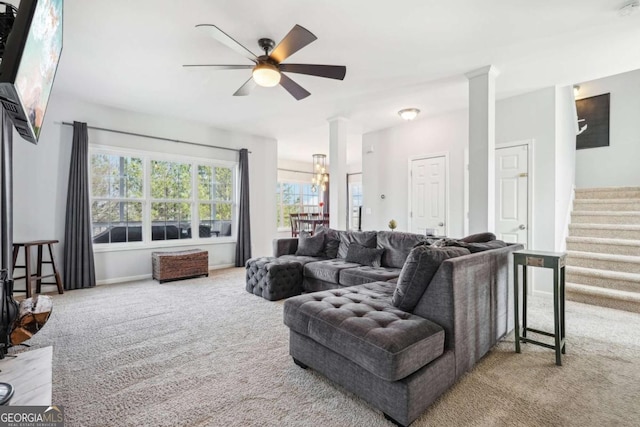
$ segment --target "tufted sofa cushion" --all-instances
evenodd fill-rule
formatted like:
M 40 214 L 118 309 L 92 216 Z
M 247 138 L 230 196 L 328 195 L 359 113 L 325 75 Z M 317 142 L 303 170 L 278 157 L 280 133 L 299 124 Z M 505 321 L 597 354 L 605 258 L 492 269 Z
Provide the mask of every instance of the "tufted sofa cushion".
M 331 283 L 339 283 L 340 271 L 346 269 L 360 267 L 360 264 L 346 262 L 345 260 L 336 258 L 338 259 L 333 259 L 310 263 L 305 264 L 304 269 L 304 276 L 307 278 L 316 279 Z
M 272 301 L 281 299 L 300 294 L 302 290 L 301 284 L 302 280 L 302 266 L 300 263 L 269 257 L 264 257 L 260 258 L 253 258 L 247 261 L 246 266 L 246 291 Z
M 350 286 L 361 285 L 365 283 L 380 281 L 387 281 L 396 278 L 400 275 L 401 269 L 396 268 L 362 266 L 361 267 L 346 269 L 340 271 L 340 284 L 344 286 Z
M 304 266 L 306 264 L 310 262 L 322 261 L 326 259 L 325 258 L 319 257 L 305 256 L 291 255 L 284 255 L 277 258 L 281 261 L 297 262 Z
M 426 319 L 399 310 L 392 306 L 389 300 L 394 288 L 393 283 L 383 282 L 378 283 L 306 294 L 288 299 L 284 305 L 284 323 L 293 330 L 310 338 L 352 361 L 373 374 L 387 381 L 395 381 L 406 377 L 440 356 L 444 348 L 444 331 L 440 326 Z

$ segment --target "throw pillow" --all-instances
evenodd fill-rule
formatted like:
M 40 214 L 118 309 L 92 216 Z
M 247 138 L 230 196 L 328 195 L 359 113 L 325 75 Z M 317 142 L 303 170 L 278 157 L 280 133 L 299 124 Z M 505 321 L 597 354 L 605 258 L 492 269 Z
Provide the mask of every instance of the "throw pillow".
M 495 234 L 494 234 L 490 232 L 486 232 L 482 233 L 479 233 L 470 235 L 460 239 L 462 242 L 471 243 L 483 243 L 495 240 L 496 238 Z
M 393 305 L 404 311 L 411 312 L 413 311 L 435 275 L 442 262 L 448 259 L 456 257 L 470 254 L 469 250 L 465 248 L 453 247 L 434 247 L 422 245 L 414 248 L 409 254 L 400 274 L 392 299 Z
M 488 250 L 502 248 L 507 246 L 507 243 L 501 240 L 494 240 L 489 242 L 479 243 L 468 243 L 465 247 L 472 253 L 480 252 Z
M 381 259 L 384 249 L 380 249 L 368 248 L 356 243 L 350 243 L 345 260 L 347 262 L 351 262 L 374 267 L 380 267 L 381 263 Z
M 337 257 L 340 242 L 338 232 L 330 228 L 325 227 L 321 225 L 317 225 L 315 232 L 315 235 L 324 235 L 324 241 L 323 256 L 327 258 L 334 259 Z
M 376 248 L 377 240 L 377 232 L 375 231 L 356 232 L 350 231 L 338 231 L 340 242 L 338 253 L 338 258 L 346 258 L 347 252 L 351 243 L 356 243 L 368 248 Z
M 298 247 L 295 256 L 312 256 L 314 257 L 323 255 L 324 243 L 324 235 L 320 234 L 311 236 L 311 234 L 305 231 L 301 231 L 299 237 Z

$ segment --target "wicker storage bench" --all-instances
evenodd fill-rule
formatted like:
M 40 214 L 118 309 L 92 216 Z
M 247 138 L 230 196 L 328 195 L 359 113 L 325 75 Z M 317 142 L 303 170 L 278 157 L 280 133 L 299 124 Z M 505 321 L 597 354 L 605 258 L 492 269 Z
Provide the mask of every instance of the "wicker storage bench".
M 195 249 L 191 250 L 166 252 L 152 252 L 152 261 L 153 279 L 157 280 L 161 283 L 166 281 L 183 279 L 201 276 L 208 276 L 208 252 L 200 249 Z

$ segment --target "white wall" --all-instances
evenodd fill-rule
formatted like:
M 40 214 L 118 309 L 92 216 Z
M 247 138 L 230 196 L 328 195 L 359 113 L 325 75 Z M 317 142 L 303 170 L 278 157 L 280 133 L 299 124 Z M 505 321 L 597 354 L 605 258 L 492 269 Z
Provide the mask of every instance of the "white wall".
M 496 143 L 533 140 L 533 169 L 530 173 L 534 180 L 533 191 L 533 221 L 529 220 L 533 236 L 529 246 L 534 249 L 553 251 L 555 246 L 555 199 L 554 195 L 555 183 L 555 139 L 556 135 L 555 126 L 555 88 L 551 87 L 499 101 L 496 106 Z
M 464 231 L 464 152 L 468 145 L 468 110 L 462 110 L 403 124 L 390 128 L 365 134 L 363 138 L 363 202 L 364 206 L 363 229 L 386 229 L 388 221 L 393 218 L 398 222 L 398 229 L 404 231 L 408 226 L 408 158 L 419 155 L 449 152 L 450 196 L 450 215 L 448 235 L 453 237 L 462 236 Z M 560 249 L 566 224 L 573 186 L 575 142 L 574 116 L 570 88 L 550 87 L 533 92 L 498 101 L 496 105 L 496 143 L 533 140 L 533 188 L 532 249 L 554 251 Z M 536 290 L 549 291 L 552 283 L 545 273 L 534 275 L 534 286 Z
M 556 204 L 555 229 L 555 251 L 566 251 L 566 238 L 568 234 L 568 226 L 570 222 L 570 215 L 572 210 L 575 181 L 576 161 L 576 151 L 575 147 L 576 135 L 576 108 L 572 86 L 556 87 L 556 174 L 555 200 Z
M 448 152 L 449 156 L 449 193 L 450 209 L 448 229 L 448 236 L 463 237 L 463 207 L 464 151 L 468 143 L 468 114 L 466 109 L 442 115 L 403 123 L 397 126 L 365 134 L 362 143 L 363 216 L 362 221 L 363 230 L 387 230 L 390 219 L 395 219 L 398 225 L 397 231 L 408 231 L 408 208 L 409 192 L 408 185 L 409 159 L 416 156 Z M 385 199 L 380 198 L 384 193 Z
M 640 168 L 637 163 L 640 158 L 640 70 L 634 71 L 580 84 L 579 99 L 606 93 L 610 93 L 610 146 L 578 150 L 576 161 L 576 188 L 628 186 L 640 186 Z
M 253 153 L 249 155 L 250 173 L 250 193 L 252 236 L 252 254 L 257 255 L 271 254 L 271 239 L 275 234 L 275 204 L 274 189 L 276 184 L 277 150 L 276 140 L 213 129 L 204 124 L 147 115 L 88 103 L 58 95 L 54 92 L 48 109 L 39 145 L 35 146 L 24 141 L 15 133 L 14 143 L 14 240 L 57 239 L 61 242 L 56 249 L 57 261 L 62 267 L 67 186 L 70 153 L 72 141 L 72 127 L 60 125 L 62 121 L 84 121 L 90 125 L 232 148 L 247 148 Z M 236 152 L 90 130 L 89 143 L 225 160 L 238 161 Z M 95 252 L 97 281 L 106 282 L 148 276 L 151 272 L 151 252 L 158 249 L 147 248 L 138 250 Z M 197 245 L 209 251 L 209 264 L 213 267 L 234 264 L 236 243 Z M 180 249 L 189 249 L 181 245 Z

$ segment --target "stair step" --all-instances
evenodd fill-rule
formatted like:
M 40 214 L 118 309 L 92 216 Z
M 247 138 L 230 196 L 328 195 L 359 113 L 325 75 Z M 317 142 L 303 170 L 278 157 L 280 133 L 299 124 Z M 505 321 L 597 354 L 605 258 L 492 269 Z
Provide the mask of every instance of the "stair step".
M 640 224 L 640 211 L 575 211 L 571 213 L 572 218 L 571 222 L 575 224 L 578 223 L 605 224 Z
M 572 266 L 588 268 L 602 270 L 640 274 L 640 257 L 619 255 L 603 254 L 575 251 L 567 251 L 567 265 Z
M 569 224 L 569 236 L 586 237 L 615 238 L 623 239 L 640 240 L 640 225 L 629 225 L 607 224 Z
M 640 211 L 640 199 L 574 199 L 574 210 L 577 211 Z
M 640 274 L 602 270 L 598 269 L 573 266 L 566 266 L 565 275 L 565 281 L 578 284 L 601 288 L 610 289 L 628 292 L 640 292 Z
M 634 256 L 640 256 L 640 240 L 617 239 L 588 237 L 578 237 L 572 236 L 567 238 L 567 251 L 575 251 L 623 255 Z
M 566 295 L 566 299 L 573 301 L 627 311 L 640 313 L 640 293 L 632 292 L 628 292 L 610 289 L 606 289 L 585 285 L 567 282 L 565 286 Z
M 640 199 L 640 187 L 604 187 L 602 188 L 583 188 L 575 190 L 575 198 L 586 199 L 602 199 L 607 198 L 612 199 L 635 198 Z

